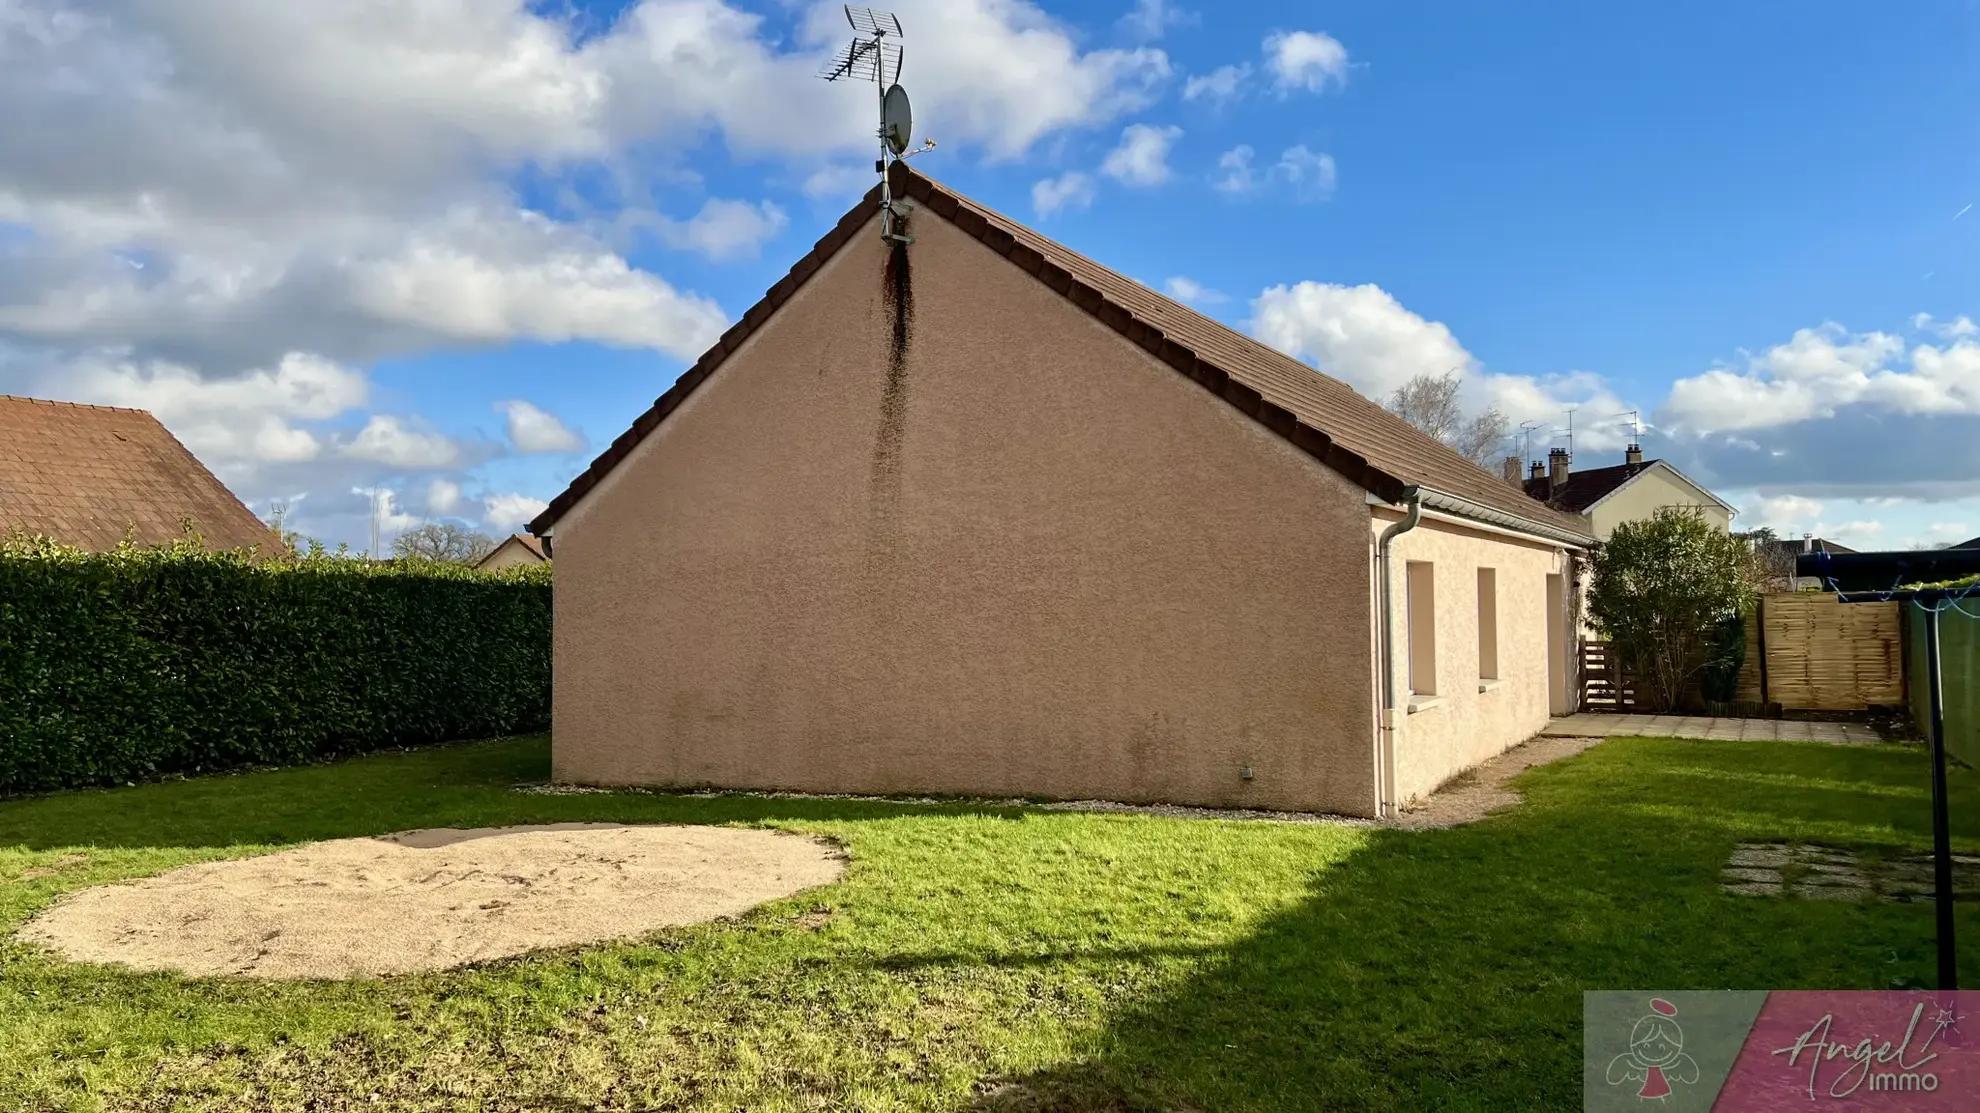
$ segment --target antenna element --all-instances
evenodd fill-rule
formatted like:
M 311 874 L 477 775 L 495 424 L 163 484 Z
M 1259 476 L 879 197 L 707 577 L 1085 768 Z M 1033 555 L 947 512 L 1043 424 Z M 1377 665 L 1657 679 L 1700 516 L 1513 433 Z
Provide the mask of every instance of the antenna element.
M 895 209 L 886 172 L 890 161 L 899 161 L 934 147 L 934 140 L 925 140 L 921 149 L 908 151 L 912 128 L 912 113 L 906 91 L 898 84 L 904 59 L 904 48 L 896 41 L 904 36 L 899 20 L 894 14 L 846 5 L 843 10 L 856 36 L 827 62 L 816 76 L 831 83 L 843 80 L 874 81 L 879 100 L 880 118 L 877 133 L 881 146 L 881 156 L 875 165 L 880 177 L 883 239 L 911 244 L 914 237 L 894 232 L 895 218 L 906 213 Z

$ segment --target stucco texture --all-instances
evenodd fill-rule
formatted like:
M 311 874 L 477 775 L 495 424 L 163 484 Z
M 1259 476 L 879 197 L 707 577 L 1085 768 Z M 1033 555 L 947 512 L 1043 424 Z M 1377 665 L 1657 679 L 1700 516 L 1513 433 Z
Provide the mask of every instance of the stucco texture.
M 871 225 L 829 261 L 556 526 L 554 777 L 580 783 L 1041 796 L 1371 814 L 1375 806 L 1368 522 L 1364 493 L 1146 353 L 925 209 L 912 216 L 912 327 L 903 358 L 891 371 L 886 248 Z
M 1397 537 L 1391 546 L 1394 604 L 1395 683 L 1398 704 L 1394 767 L 1396 801 L 1403 803 L 1430 793 L 1450 777 L 1536 735 L 1550 719 L 1547 622 L 1547 575 L 1567 572 L 1567 555 L 1554 547 L 1426 518 L 1418 527 Z M 1409 711 L 1409 629 L 1405 570 L 1408 562 L 1427 562 L 1435 569 L 1437 692 L 1420 710 Z M 1479 677 L 1478 569 L 1482 566 L 1495 569 L 1498 674 L 1494 681 Z M 1379 531 L 1400 517 L 1383 512 L 1376 514 L 1372 526 Z

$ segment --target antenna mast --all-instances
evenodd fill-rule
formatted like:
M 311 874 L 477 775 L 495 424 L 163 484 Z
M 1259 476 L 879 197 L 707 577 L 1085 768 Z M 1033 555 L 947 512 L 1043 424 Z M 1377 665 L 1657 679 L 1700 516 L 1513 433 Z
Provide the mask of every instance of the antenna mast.
M 904 35 L 898 18 L 890 13 L 845 5 L 844 12 L 857 35 L 822 68 L 816 76 L 831 83 L 843 80 L 872 80 L 877 91 L 880 121 L 878 131 L 881 157 L 874 163 L 880 179 L 883 239 L 912 244 L 913 237 L 893 231 L 896 216 L 905 215 L 894 207 L 887 171 L 892 161 L 900 161 L 934 147 L 936 142 L 927 139 L 918 151 L 907 151 L 911 127 L 911 110 L 906 92 L 898 83 L 904 59 L 904 48 L 897 44 Z

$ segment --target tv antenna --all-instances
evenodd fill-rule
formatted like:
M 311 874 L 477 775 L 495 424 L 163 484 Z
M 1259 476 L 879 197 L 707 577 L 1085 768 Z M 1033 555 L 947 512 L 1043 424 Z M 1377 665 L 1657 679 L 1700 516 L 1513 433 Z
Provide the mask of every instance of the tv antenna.
M 911 244 L 913 237 L 893 231 L 895 218 L 905 214 L 896 210 L 890 194 L 887 172 L 890 161 L 901 161 L 937 146 L 931 138 L 915 151 L 908 151 L 912 128 L 912 115 L 908 95 L 899 83 L 905 52 L 899 41 L 904 35 L 898 18 L 891 13 L 845 5 L 843 11 L 857 35 L 816 74 L 828 83 L 844 80 L 873 80 L 878 95 L 880 156 L 874 165 L 879 176 L 884 239 Z
M 1565 409 L 1566 419 L 1566 449 L 1571 458 L 1573 453 L 1573 425 L 1574 413 L 1578 407 L 1571 406 Z
M 1632 441 L 1640 441 L 1643 426 L 1640 420 L 1640 410 L 1630 410 L 1613 416 L 1628 418 L 1632 434 Z
M 1522 456 L 1530 461 L 1532 455 L 1531 448 L 1531 438 L 1534 431 L 1542 427 L 1543 423 L 1528 420 L 1520 423 L 1522 452 Z

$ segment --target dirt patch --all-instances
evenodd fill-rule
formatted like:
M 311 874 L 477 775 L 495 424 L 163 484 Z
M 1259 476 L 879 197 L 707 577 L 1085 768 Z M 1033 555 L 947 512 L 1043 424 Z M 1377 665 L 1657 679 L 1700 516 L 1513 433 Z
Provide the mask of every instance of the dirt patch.
M 189 866 L 137 881 L 86 889 L 56 904 L 24 925 L 19 936 L 51 946 L 70 958 L 205 976 L 340 978 L 440 969 L 551 947 L 604 941 L 739 914 L 755 905 L 834 881 L 843 872 L 843 855 L 828 843 L 773 831 L 712 827 L 568 823 L 529 827 L 431 830 L 324 842 L 250 858 Z
M 1389 825 L 1406 829 L 1447 828 L 1471 822 L 1518 803 L 1521 796 L 1505 787 L 1507 781 L 1528 769 L 1577 754 L 1605 740 L 1597 737 L 1560 737 L 1540 736 L 1490 759 L 1475 768 L 1459 774 L 1426 799 L 1400 812 Z

